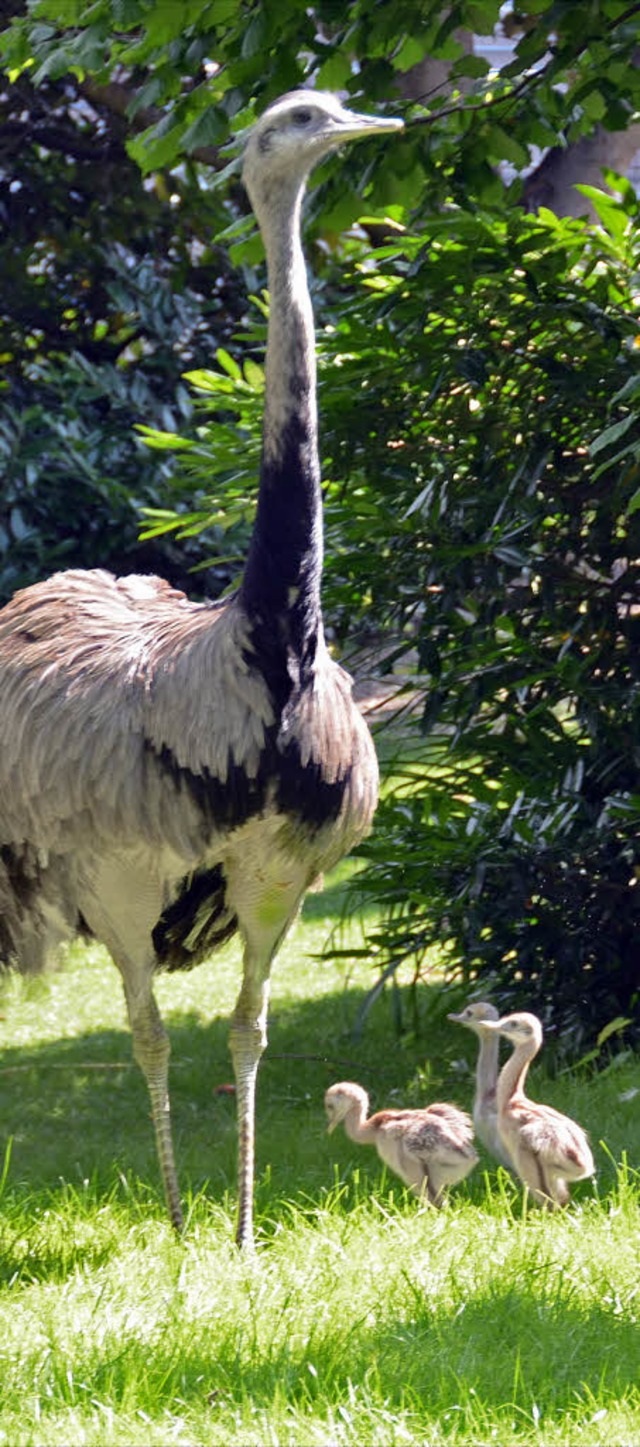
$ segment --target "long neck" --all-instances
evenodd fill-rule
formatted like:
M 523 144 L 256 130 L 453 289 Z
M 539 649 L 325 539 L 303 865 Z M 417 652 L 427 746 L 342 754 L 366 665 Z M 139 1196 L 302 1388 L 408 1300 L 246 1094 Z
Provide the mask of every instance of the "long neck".
M 277 189 L 277 207 L 273 203 L 273 193 L 252 199 L 266 248 L 270 307 L 266 358 L 265 407 L 260 485 L 255 525 L 240 595 L 248 614 L 269 626 L 300 659 L 315 642 L 320 614 L 320 582 L 322 566 L 322 512 L 317 432 L 315 351 L 313 315 L 300 234 L 300 219 L 303 185 L 299 183 Z
M 498 1071 L 499 1049 L 499 1038 L 496 1034 L 481 1030 L 479 1034 L 480 1046 L 477 1063 L 476 1076 L 476 1099 L 480 1102 L 495 1096 Z
M 497 1093 L 498 1112 L 502 1111 L 504 1107 L 510 1100 L 524 1095 L 524 1085 L 529 1066 L 536 1051 L 535 1046 L 531 1047 L 527 1042 L 523 1042 L 514 1049 L 512 1054 L 503 1067 L 498 1080 Z
M 374 1143 L 376 1138 L 376 1128 L 368 1122 L 366 1117 L 367 1107 L 363 1102 L 358 1101 L 353 1104 L 351 1108 L 344 1117 L 344 1128 L 349 1138 L 359 1143 Z

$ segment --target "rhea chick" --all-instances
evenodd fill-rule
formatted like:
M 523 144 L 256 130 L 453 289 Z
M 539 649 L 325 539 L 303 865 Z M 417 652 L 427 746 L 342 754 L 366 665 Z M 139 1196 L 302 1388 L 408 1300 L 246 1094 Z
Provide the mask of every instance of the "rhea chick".
M 569 1183 L 592 1176 L 596 1169 L 586 1133 L 576 1122 L 551 1107 L 528 1099 L 524 1087 L 529 1066 L 542 1045 L 543 1032 L 540 1020 L 532 1013 L 522 1012 L 506 1016 L 495 1022 L 485 1021 L 485 1027 L 511 1041 L 515 1049 L 499 1074 L 497 1090 L 498 1127 L 500 1138 L 512 1161 L 514 1168 L 537 1202 L 552 1210 L 569 1202 Z
M 472 1030 L 478 1038 L 479 1048 L 476 1071 L 476 1086 L 473 1107 L 473 1119 L 476 1135 L 492 1156 L 508 1168 L 512 1168 L 512 1162 L 500 1137 L 498 1126 L 497 1091 L 499 1052 L 499 1036 L 492 1027 L 485 1028 L 486 1022 L 496 1022 L 499 1018 L 499 1011 L 490 1002 L 471 1002 L 460 1014 L 450 1013 L 447 1018 Z
M 435 1103 L 424 1109 L 392 1109 L 379 1111 L 368 1117 L 369 1099 L 364 1089 L 356 1083 L 341 1082 L 329 1087 L 324 1098 L 330 1133 L 341 1121 L 349 1138 L 359 1143 L 375 1145 L 380 1157 L 417 1196 L 423 1196 L 434 1206 L 441 1207 L 446 1188 L 464 1179 L 476 1164 L 478 1157 L 473 1145 L 472 1121 L 467 1113 L 450 1104 Z

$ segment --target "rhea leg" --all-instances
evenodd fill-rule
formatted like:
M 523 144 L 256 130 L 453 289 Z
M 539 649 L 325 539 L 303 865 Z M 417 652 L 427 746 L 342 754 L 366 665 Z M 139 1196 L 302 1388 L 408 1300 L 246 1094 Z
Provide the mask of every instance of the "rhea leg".
M 441 1209 L 444 1203 L 445 1188 L 444 1183 L 437 1183 L 432 1177 L 431 1172 L 425 1173 L 420 1194 L 427 1199 L 429 1203 L 437 1209 Z
M 276 840 L 271 856 L 265 856 L 264 846 L 260 840 L 259 858 L 233 857 L 227 863 L 227 902 L 237 915 L 244 943 L 242 986 L 231 1021 L 230 1045 L 236 1081 L 238 1134 L 238 1213 L 236 1239 L 239 1246 L 253 1246 L 253 1213 L 256 1085 L 259 1063 L 267 1042 L 267 1015 L 271 964 L 281 942 L 296 916 L 300 900 L 309 881 L 307 872 L 302 873 L 298 864 L 280 851 Z
M 403 1152 L 400 1162 L 401 1168 L 398 1174 L 411 1191 L 422 1201 L 429 1201 L 429 1205 L 439 1208 L 442 1203 L 442 1190 L 431 1178 L 431 1172 L 420 1161 L 407 1158 L 407 1153 Z
M 514 1162 L 518 1174 L 536 1202 L 544 1208 L 551 1211 L 557 1208 L 559 1202 L 553 1187 L 553 1181 L 548 1178 L 542 1161 L 536 1153 L 516 1144 L 513 1154 Z
M 168 1081 L 170 1042 L 161 1020 L 151 986 L 151 976 L 133 979 L 122 971 L 126 1002 L 132 1034 L 134 1056 L 145 1077 L 148 1087 L 159 1162 L 167 1206 L 172 1224 L 180 1232 L 183 1227 L 183 1217 L 173 1148 Z
M 258 1066 L 267 1042 L 266 1028 L 269 988 L 268 976 L 260 980 L 245 970 L 245 975 L 230 1027 L 230 1045 L 236 1082 L 238 1135 L 238 1212 L 236 1238 L 238 1246 L 253 1246 L 253 1213 L 255 1142 L 255 1107 Z
M 109 856 L 87 862 L 81 903 L 82 914 L 95 935 L 106 944 L 121 974 L 132 1035 L 134 1056 L 147 1081 L 163 1186 L 171 1221 L 179 1231 L 183 1221 L 172 1143 L 168 1083 L 170 1046 L 153 993 L 155 955 L 152 948 L 152 929 L 162 910 L 163 895 L 161 882 L 150 874 L 145 860 L 142 868 L 135 858 Z

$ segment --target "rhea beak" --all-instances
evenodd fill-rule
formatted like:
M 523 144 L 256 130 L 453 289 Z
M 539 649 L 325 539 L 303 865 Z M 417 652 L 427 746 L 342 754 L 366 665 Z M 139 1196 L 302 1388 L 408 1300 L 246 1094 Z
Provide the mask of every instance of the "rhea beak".
M 328 1122 L 327 1129 L 327 1133 L 332 1133 L 336 1127 L 338 1123 L 337 1118 L 330 1118 Z
M 453 1013 L 447 1014 L 447 1020 L 458 1023 L 464 1023 L 461 1015 Z
M 352 113 L 344 110 L 344 122 L 340 121 L 339 131 L 336 135 L 336 140 L 345 141 L 370 134 L 398 131 L 404 129 L 404 121 L 400 118 L 384 117 Z

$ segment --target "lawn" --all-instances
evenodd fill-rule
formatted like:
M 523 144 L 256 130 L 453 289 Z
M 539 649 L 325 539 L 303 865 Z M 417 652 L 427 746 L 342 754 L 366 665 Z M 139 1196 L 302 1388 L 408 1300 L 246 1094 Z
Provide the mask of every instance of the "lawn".
M 384 1169 L 373 1151 L 326 1132 L 321 1098 L 327 1085 L 343 1077 L 361 1081 L 377 1105 L 445 1098 L 471 1104 L 475 1042 L 444 1018 L 451 1003 L 436 985 L 402 993 L 405 1034 L 397 1035 L 388 993 L 375 1002 L 357 1039 L 352 1028 L 374 975 L 355 919 L 341 930 L 339 959 L 315 959 L 340 917 L 344 893 L 338 878 L 308 902 L 274 969 L 269 1045 L 259 1082 L 257 1219 L 259 1246 L 254 1258 L 234 1247 L 235 1117 L 226 1027 L 240 978 L 234 947 L 193 974 L 160 979 L 157 996 L 172 1039 L 172 1095 L 178 1164 L 189 1219 L 183 1240 L 176 1239 L 164 1218 L 145 1085 L 133 1064 L 118 975 L 98 947 L 75 946 L 63 969 L 39 980 L 6 980 L 0 1000 L 0 1127 L 7 1147 L 0 1211 L 0 1445 L 156 1447 L 172 1444 L 310 1444 L 545 1444 L 630 1444 L 640 1442 L 640 1282 L 639 1267 L 640 1061 L 623 1055 L 595 1076 L 583 1069 L 551 1076 L 542 1057 L 530 1074 L 530 1093 L 572 1113 L 589 1130 L 598 1166 L 597 1182 L 575 1187 L 570 1210 L 553 1218 L 525 1207 L 518 1187 L 485 1157 L 440 1214 L 418 1204 Z

